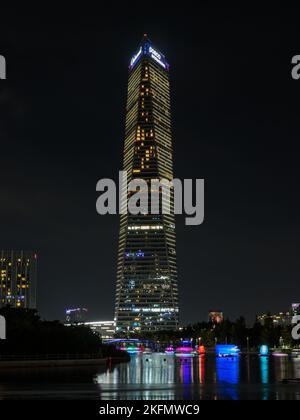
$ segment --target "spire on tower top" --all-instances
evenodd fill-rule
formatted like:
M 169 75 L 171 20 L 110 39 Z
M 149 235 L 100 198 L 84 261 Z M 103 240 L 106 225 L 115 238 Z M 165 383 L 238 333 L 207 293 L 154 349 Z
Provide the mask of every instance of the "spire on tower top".
M 142 44 L 144 44 L 148 42 L 150 42 L 150 40 L 147 33 L 144 33 L 143 36 L 142 40 Z

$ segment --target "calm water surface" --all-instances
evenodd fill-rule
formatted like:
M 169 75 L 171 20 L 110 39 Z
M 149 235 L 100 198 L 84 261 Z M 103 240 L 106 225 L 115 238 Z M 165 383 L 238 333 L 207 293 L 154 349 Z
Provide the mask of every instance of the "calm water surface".
M 177 399 L 235 399 L 300 399 L 300 384 L 281 384 L 282 379 L 291 378 L 300 378 L 300 360 L 290 360 L 284 357 L 259 358 L 258 356 L 244 357 L 233 359 L 221 359 L 210 356 L 193 358 L 169 356 L 159 354 L 141 355 L 132 357 L 130 364 L 120 365 L 96 377 L 96 382 L 101 386 L 101 399 L 143 399 L 147 400 L 158 399 L 172 400 Z
M 288 400 L 300 400 L 300 384 L 281 384 L 282 379 L 291 378 L 300 378 L 300 360 L 292 360 L 282 357 L 259 358 L 258 356 L 244 357 L 233 360 L 215 358 L 212 354 L 205 357 L 183 357 L 167 356 L 163 354 L 145 354 L 132 357 L 130 362 L 112 367 L 49 369 L 28 369 L 11 372 L 0 371 L 0 399 L 76 399 L 121 400 L 203 400 L 207 399 L 224 400 L 252 399 L 269 400 L 277 399 Z

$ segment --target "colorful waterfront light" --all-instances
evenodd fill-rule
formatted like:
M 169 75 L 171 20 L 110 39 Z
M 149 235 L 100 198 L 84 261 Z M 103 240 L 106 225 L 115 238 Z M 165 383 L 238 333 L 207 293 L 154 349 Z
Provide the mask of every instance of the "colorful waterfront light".
M 260 355 L 263 356 L 268 356 L 269 354 L 269 347 L 266 345 L 262 345 L 260 348 Z
M 129 346 L 131 347 L 126 348 L 126 351 L 130 354 L 135 354 L 143 352 L 141 351 L 143 350 L 139 347 L 133 346 Z
M 171 346 L 170 346 L 166 348 L 165 351 L 166 354 L 174 354 L 174 348 Z
M 179 347 L 175 350 L 178 352 L 187 352 L 192 351 L 192 348 L 190 347 Z
M 190 346 L 181 346 L 176 348 L 176 355 L 183 356 L 192 356 L 194 353 L 193 348 Z
M 201 354 L 205 354 L 206 352 L 205 347 L 201 345 L 201 346 L 198 347 L 198 353 Z
M 220 357 L 236 357 L 240 355 L 240 350 L 237 346 L 233 345 L 217 345 L 216 348 L 216 354 Z

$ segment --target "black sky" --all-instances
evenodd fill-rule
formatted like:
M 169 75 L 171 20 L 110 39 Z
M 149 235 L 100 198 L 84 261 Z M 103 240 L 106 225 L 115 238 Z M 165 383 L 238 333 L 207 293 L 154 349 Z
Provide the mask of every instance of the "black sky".
M 128 9 L 74 11 L 68 15 L 23 11 L 1 15 L 0 51 L 7 59 L 7 81 L 0 80 L 0 106 L 1 166 L 0 249 L 32 249 L 38 251 L 38 302 L 41 315 L 48 318 L 62 318 L 65 306 L 88 306 L 91 319 L 111 319 L 113 314 L 118 232 L 118 217 L 99 217 L 95 210 L 97 180 L 104 178 L 116 178 L 122 166 L 127 73 L 130 57 L 136 50 L 143 33 L 147 32 L 154 43 L 166 56 L 171 65 L 175 176 L 182 178 L 206 178 L 205 224 L 198 227 L 186 227 L 180 217 L 177 226 L 179 280 L 182 323 L 206 319 L 209 308 L 220 308 L 231 318 L 244 314 L 250 320 L 258 312 L 284 310 L 291 302 L 300 301 L 300 276 L 299 123 L 300 83 L 291 79 L 291 57 L 300 53 L 299 10 L 274 7 L 268 10 L 206 7 L 196 10 L 188 6 L 163 8 L 154 2 L 151 11 L 134 7 L 134 1 Z

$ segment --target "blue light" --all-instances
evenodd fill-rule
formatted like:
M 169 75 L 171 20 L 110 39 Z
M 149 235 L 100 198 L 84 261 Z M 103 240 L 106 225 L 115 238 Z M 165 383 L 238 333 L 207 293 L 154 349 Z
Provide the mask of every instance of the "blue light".
M 134 258 L 135 254 L 130 252 L 126 252 L 125 255 L 126 258 Z
M 190 340 L 183 340 L 182 342 L 183 346 L 192 346 L 192 341 Z
M 165 59 L 164 55 L 163 55 L 152 47 L 153 46 L 149 45 L 148 50 L 148 55 L 165 69 L 168 69 L 169 67 L 169 66 Z
M 268 356 L 269 354 L 269 347 L 266 345 L 262 345 L 260 348 L 260 355 L 263 356 Z
M 240 350 L 237 346 L 233 345 L 217 345 L 216 348 L 216 354 L 220 357 L 235 357 L 240 355 Z
M 260 364 L 261 382 L 264 384 L 268 384 L 269 382 L 269 358 L 265 357 L 261 357 L 260 360 Z
M 239 383 L 240 373 L 240 358 L 235 357 L 230 359 L 224 358 L 217 358 L 216 363 L 217 383 L 224 385 L 220 389 L 221 394 L 222 398 L 226 399 L 230 398 L 232 400 L 238 400 L 238 393 L 236 385 Z
M 128 258 L 141 258 L 145 257 L 145 253 L 140 250 L 139 251 L 135 253 L 131 252 L 125 252 L 125 257 Z
M 165 56 L 160 52 L 158 50 L 154 49 L 150 42 L 149 41 L 145 43 L 143 47 L 140 47 L 140 48 L 136 54 L 132 57 L 129 68 L 132 70 L 139 61 L 142 55 L 146 55 L 150 57 L 161 66 L 166 70 L 169 70 L 169 65 L 166 60 Z
M 143 52 L 142 49 L 142 48 L 141 46 L 137 54 L 135 54 L 131 60 L 130 66 L 132 69 L 137 62 L 141 56 Z
M 140 251 L 136 253 L 136 257 L 139 258 L 141 258 L 145 257 L 145 253 L 141 251 Z
M 183 383 L 185 384 L 189 384 L 193 383 L 192 372 L 192 365 L 189 363 L 183 363 L 182 366 L 182 370 L 183 370 L 182 374 L 183 378 Z

